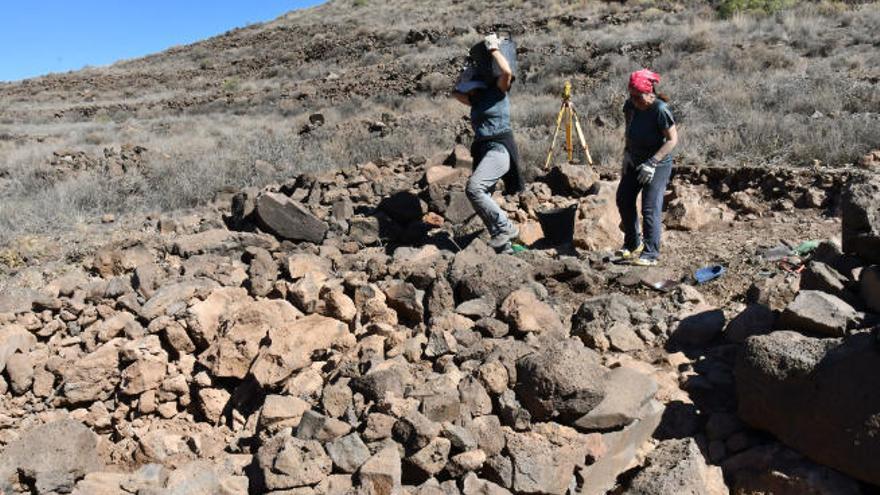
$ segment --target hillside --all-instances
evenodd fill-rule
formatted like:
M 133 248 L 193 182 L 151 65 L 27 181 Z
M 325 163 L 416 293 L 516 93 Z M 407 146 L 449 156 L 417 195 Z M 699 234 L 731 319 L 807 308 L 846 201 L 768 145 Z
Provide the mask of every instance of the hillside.
M 509 30 L 519 43 L 521 73 L 514 92 L 514 122 L 524 157 L 531 167 L 543 159 L 564 80 L 573 80 L 576 106 L 584 117 L 589 145 L 602 167 L 615 168 L 620 152 L 620 111 L 627 72 L 648 65 L 661 72 L 683 135 L 678 162 L 702 165 L 807 166 L 815 162 L 832 167 L 857 162 L 864 153 L 879 147 L 880 99 L 877 40 L 873 29 L 880 20 L 878 5 L 809 4 L 771 16 L 723 19 L 706 3 L 497 2 L 480 9 L 467 2 L 441 1 L 427 9 L 419 2 L 332 2 L 151 56 L 103 67 L 0 85 L 0 244 L 19 236 L 57 230 L 101 214 L 175 209 L 203 204 L 222 188 L 279 181 L 299 171 L 319 170 L 400 155 L 425 155 L 448 149 L 467 131 L 464 108 L 445 97 L 470 45 L 488 30 Z M 142 146 L 146 152 L 126 176 L 99 180 L 105 148 L 119 155 L 123 145 Z M 305 127 L 313 113 L 322 113 L 325 125 Z

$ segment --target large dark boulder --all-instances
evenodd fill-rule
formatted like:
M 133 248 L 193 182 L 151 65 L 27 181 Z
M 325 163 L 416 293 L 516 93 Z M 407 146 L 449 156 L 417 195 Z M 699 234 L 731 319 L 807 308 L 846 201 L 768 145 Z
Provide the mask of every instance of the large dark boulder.
M 730 321 L 724 331 L 724 337 L 729 341 L 735 343 L 742 343 L 749 337 L 755 335 L 759 335 L 768 333 L 774 329 L 776 320 L 776 315 L 767 305 L 757 304 L 750 304 L 740 313 Z
M 691 347 L 698 347 L 707 345 L 723 332 L 726 324 L 726 319 L 723 310 L 706 306 L 699 306 L 695 311 L 682 318 L 671 334 L 670 339 L 671 343 L 676 346 Z
M 847 278 L 834 268 L 825 263 L 813 260 L 809 262 L 805 270 L 802 272 L 800 282 L 800 290 L 815 290 L 825 292 L 833 295 L 845 301 L 849 304 L 853 305 L 856 300 L 853 293 L 849 291 L 850 282 Z
M 491 297 L 498 301 L 502 301 L 512 292 L 534 280 L 531 265 L 514 256 L 503 254 L 497 254 L 486 244 L 482 240 L 476 239 L 466 248 L 456 254 L 451 267 L 449 278 L 453 286 L 457 301 L 463 301 L 486 296 Z
M 588 413 L 601 403 L 605 395 L 605 377 L 608 370 L 601 365 L 599 353 L 585 347 L 581 341 L 576 339 L 570 339 L 555 342 L 534 353 L 522 357 L 516 364 L 518 381 L 516 388 L 517 396 L 535 419 L 545 419 L 558 415 L 565 419 L 575 419 Z
M 260 228 L 282 239 L 294 241 L 305 241 L 315 243 L 322 242 L 328 229 L 327 224 L 316 217 L 306 208 L 301 204 L 282 194 L 276 193 L 264 193 L 258 198 L 256 206 L 256 218 Z
M 875 484 L 880 484 L 880 416 L 880 388 L 871 381 L 880 375 L 880 354 L 875 337 L 869 333 L 859 333 L 843 339 L 809 337 L 792 331 L 779 331 L 766 335 L 750 337 L 738 357 L 735 372 L 740 418 L 754 427 L 771 432 L 784 443 L 817 462 L 834 468 L 853 477 Z
M 880 266 L 871 266 L 862 270 L 859 280 L 860 284 L 860 295 L 866 307 L 871 311 L 875 313 L 880 313 Z
M 636 475 L 628 489 L 622 493 L 626 495 L 664 495 L 669 494 L 692 495 L 728 495 L 729 492 L 724 482 L 720 468 L 708 465 L 695 441 L 691 438 L 666 440 L 662 442 L 647 456 L 645 468 Z
M 875 178 L 851 185 L 843 195 L 842 208 L 842 246 L 844 253 L 854 254 L 872 263 L 880 263 L 880 202 L 876 201 L 880 193 L 880 178 Z
M 13 484 L 20 479 L 28 479 L 35 489 L 34 493 L 70 493 L 78 480 L 91 472 L 100 470 L 102 466 L 98 453 L 98 437 L 88 427 L 70 418 L 39 426 L 23 434 L 15 441 L 5 446 L 0 458 L 0 493 L 18 493 L 13 490 Z

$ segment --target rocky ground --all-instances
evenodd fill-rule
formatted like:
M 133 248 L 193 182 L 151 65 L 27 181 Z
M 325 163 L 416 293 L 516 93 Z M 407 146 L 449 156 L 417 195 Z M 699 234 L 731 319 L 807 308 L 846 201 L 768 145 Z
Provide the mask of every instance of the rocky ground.
M 471 163 L 461 147 L 448 156 L 394 159 L 315 175 L 303 175 L 282 184 L 221 194 L 211 207 L 183 214 L 116 219 L 93 224 L 77 255 L 52 260 L 52 248 L 10 277 L 0 298 L 0 490 L 4 493 L 149 494 L 322 494 L 326 493 L 517 494 L 877 494 L 880 396 L 870 380 L 880 369 L 877 330 L 880 296 L 880 218 L 875 171 L 679 168 L 667 199 L 665 248 L 662 266 L 646 269 L 613 263 L 610 250 L 621 243 L 614 201 L 614 174 L 563 164 L 502 202 L 520 226 L 527 251 L 496 256 L 462 192 Z M 549 242 L 540 222 L 547 209 L 577 204 L 577 223 L 569 242 Z M 703 285 L 693 283 L 694 269 L 716 263 L 726 266 L 725 275 Z

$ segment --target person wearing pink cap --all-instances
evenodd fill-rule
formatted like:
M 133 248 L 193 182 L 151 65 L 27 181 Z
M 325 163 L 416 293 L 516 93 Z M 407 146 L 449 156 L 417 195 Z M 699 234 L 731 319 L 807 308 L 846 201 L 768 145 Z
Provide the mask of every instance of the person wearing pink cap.
M 628 86 L 630 97 L 624 105 L 625 127 L 625 147 L 622 171 L 616 198 L 617 205 L 621 218 L 621 226 L 624 233 L 624 247 L 619 252 L 620 257 L 640 266 L 652 266 L 658 264 L 662 226 L 662 210 L 664 193 L 670 178 L 673 164 L 672 153 L 678 142 L 678 136 L 673 116 L 667 104 L 669 98 L 655 90 L 660 81 L 660 75 L 647 69 L 631 73 Z M 640 223 L 636 204 L 640 192 L 642 196 L 642 220 Z

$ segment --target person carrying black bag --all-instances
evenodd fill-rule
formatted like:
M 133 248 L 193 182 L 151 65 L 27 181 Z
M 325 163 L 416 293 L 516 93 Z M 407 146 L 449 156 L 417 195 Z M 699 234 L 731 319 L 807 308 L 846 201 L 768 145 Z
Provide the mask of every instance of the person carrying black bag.
M 509 92 L 514 79 L 514 73 L 510 63 L 501 49 L 501 41 L 495 33 L 484 37 L 482 47 L 486 52 L 494 70 L 489 75 L 478 61 L 463 72 L 452 94 L 458 101 L 471 107 L 470 116 L 475 138 L 471 148 L 474 164 L 474 170 L 466 185 L 466 194 L 474 209 L 490 233 L 490 246 L 498 252 L 512 252 L 511 242 L 519 237 L 518 229 L 490 195 L 499 179 L 504 181 L 506 194 L 512 194 L 523 190 L 523 181 L 519 171 L 519 157 L 510 121 L 510 107 Z

